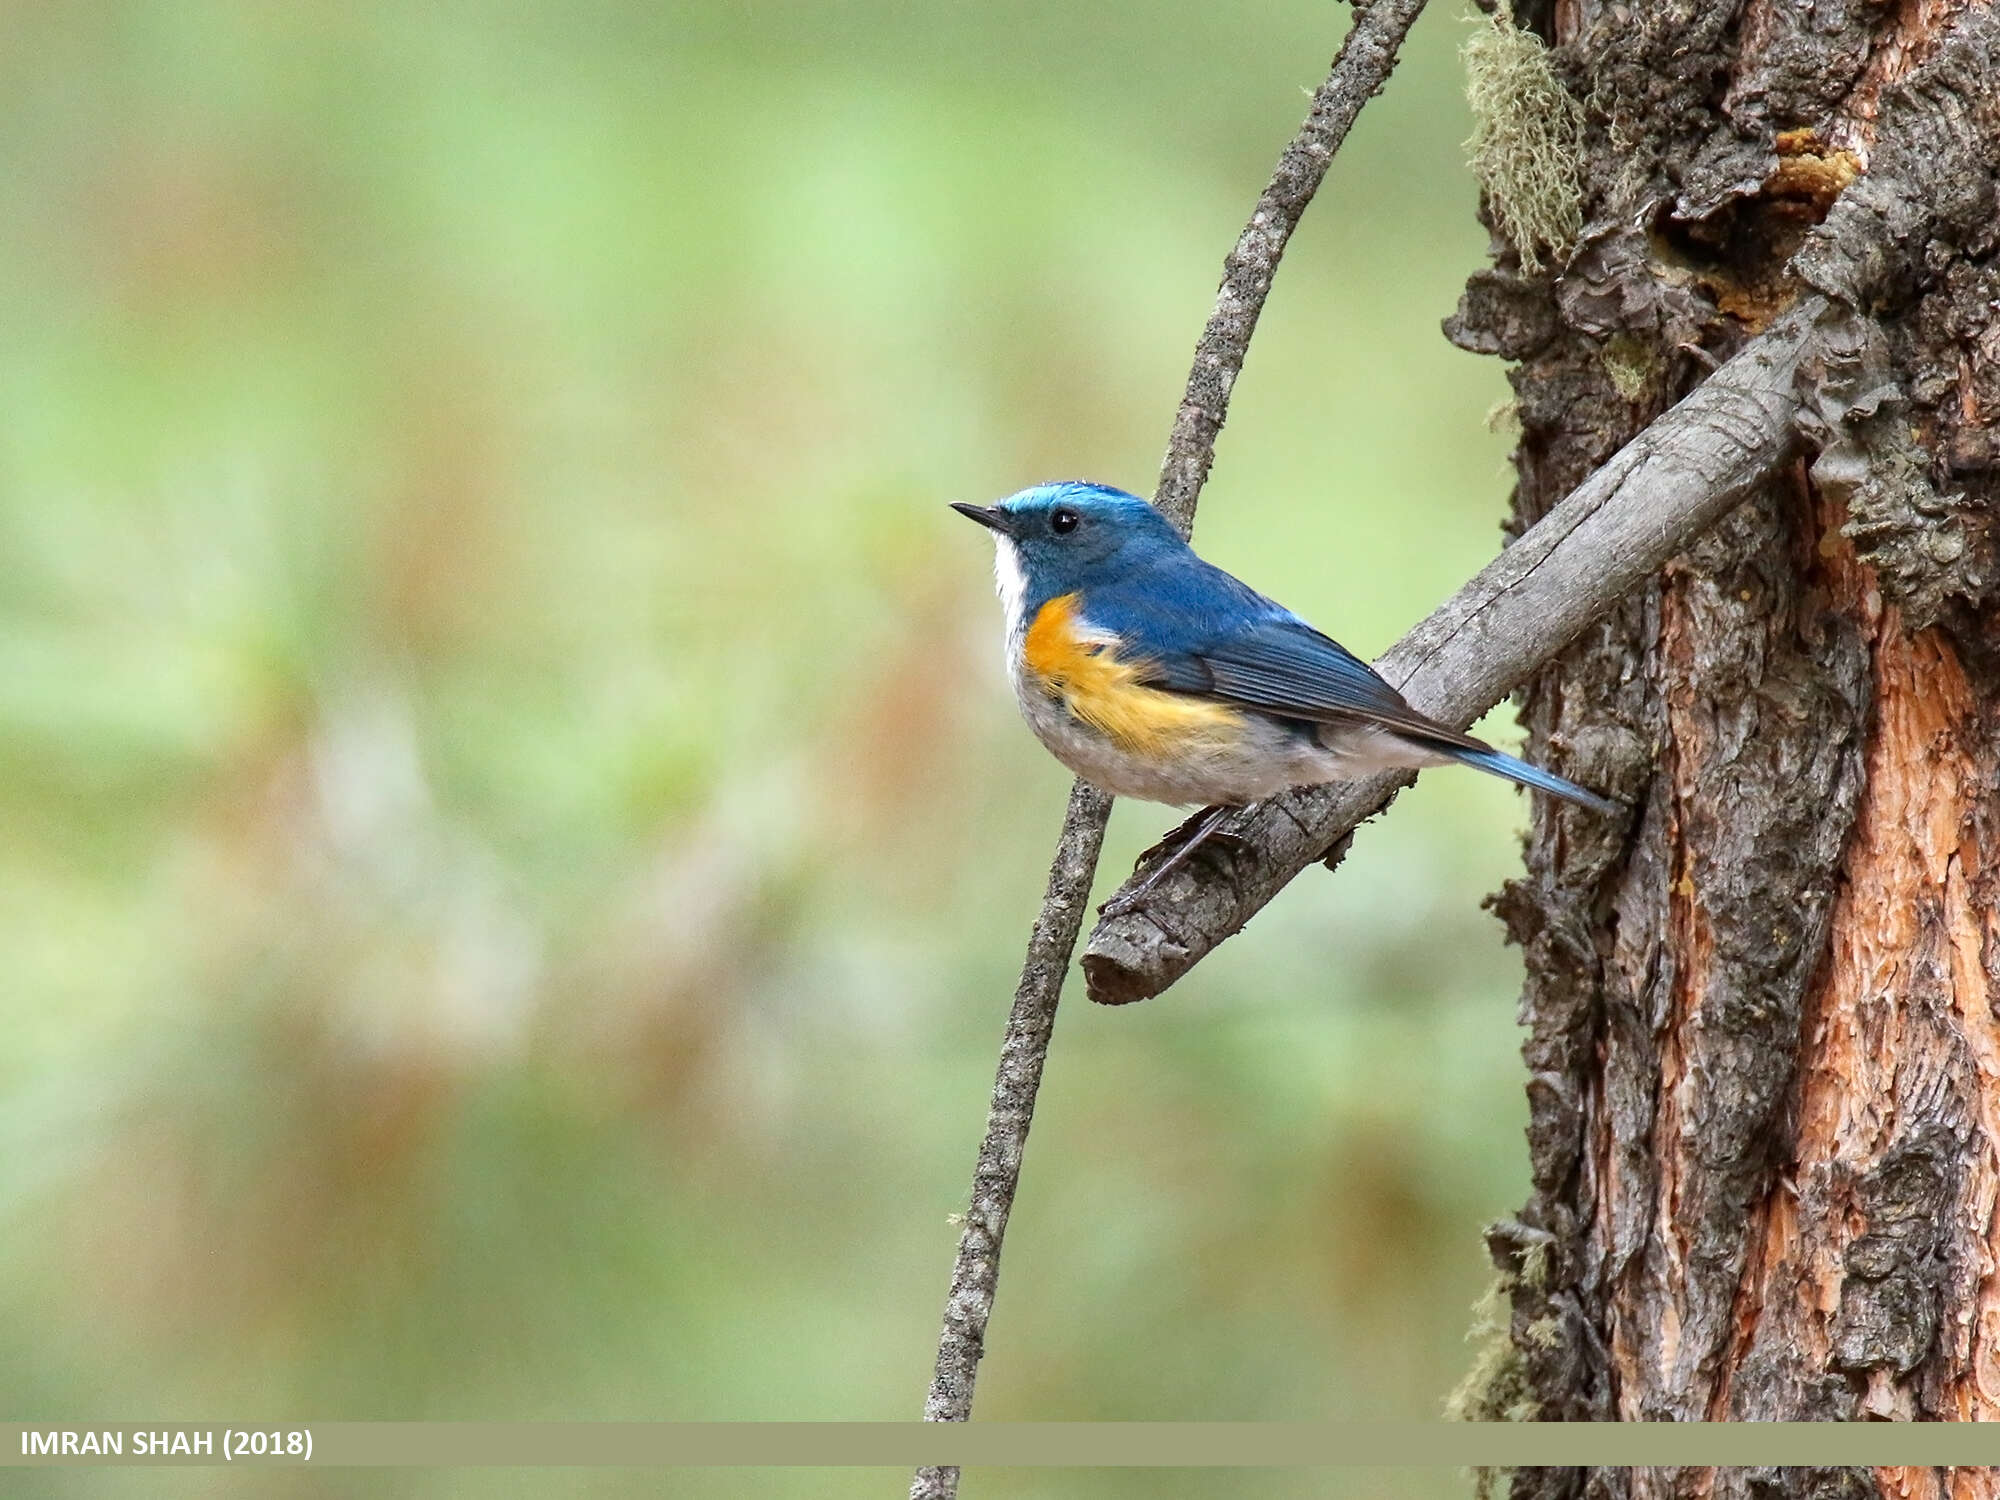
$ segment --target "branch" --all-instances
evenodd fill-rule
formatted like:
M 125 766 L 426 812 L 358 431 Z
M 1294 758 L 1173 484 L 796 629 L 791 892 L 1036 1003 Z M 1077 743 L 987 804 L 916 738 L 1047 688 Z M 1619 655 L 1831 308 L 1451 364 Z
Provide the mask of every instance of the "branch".
M 1377 667 L 1418 709 L 1461 728 L 1493 706 L 1795 454 L 1798 376 L 1827 302 L 1815 296 L 1785 316 L 1639 435 L 1382 658 Z M 1247 809 L 1222 826 L 1226 833 L 1126 912 L 1103 920 L 1094 932 L 1083 960 L 1089 996 L 1100 1003 L 1121 1004 L 1158 995 L 1242 926 L 1303 868 L 1318 860 L 1337 861 L 1354 829 L 1415 778 L 1408 772 L 1388 772 L 1358 781 L 1301 789 Z
M 969 1421 L 978 1365 L 996 1290 L 1002 1244 L 1016 1189 L 1063 980 L 1083 921 L 1112 799 L 1079 779 L 1073 786 L 1041 909 L 1032 928 L 1021 977 L 1005 1030 L 986 1129 L 975 1164 L 970 1200 L 954 1263 L 931 1387 L 924 1408 L 925 1421 Z M 957 1466 L 920 1467 L 910 1489 L 911 1500 L 953 1500 L 957 1493 Z
M 1001 1250 L 1065 972 L 1077 942 L 1112 800 L 1079 780 L 1074 787 L 1003 1039 L 986 1131 L 977 1157 L 968 1212 L 955 1259 L 925 1421 L 964 1421 L 970 1418 L 977 1368 L 997 1286 Z M 1237 378 L 1286 243 L 1364 104 L 1386 83 L 1402 41 L 1426 0 L 1354 0 L 1355 20 L 1328 74 L 1227 259 L 1213 310 L 1200 336 L 1185 391 L 1173 424 L 1154 503 L 1187 534 Z M 910 1489 L 911 1500 L 953 1500 L 958 1491 L 957 1466 L 919 1468 Z

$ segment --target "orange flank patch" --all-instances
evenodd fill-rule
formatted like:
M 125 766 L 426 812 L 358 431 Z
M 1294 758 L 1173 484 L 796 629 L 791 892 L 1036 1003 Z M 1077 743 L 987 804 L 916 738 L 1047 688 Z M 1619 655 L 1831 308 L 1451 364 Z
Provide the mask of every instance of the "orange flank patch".
M 1113 643 L 1082 630 L 1077 615 L 1077 594 L 1066 594 L 1048 601 L 1036 614 L 1023 643 L 1023 667 L 1046 690 L 1061 699 L 1073 716 L 1104 733 L 1121 749 L 1137 755 L 1163 755 L 1192 739 L 1233 737 L 1243 720 L 1237 711 L 1222 705 L 1144 685 L 1138 665 L 1120 659 Z

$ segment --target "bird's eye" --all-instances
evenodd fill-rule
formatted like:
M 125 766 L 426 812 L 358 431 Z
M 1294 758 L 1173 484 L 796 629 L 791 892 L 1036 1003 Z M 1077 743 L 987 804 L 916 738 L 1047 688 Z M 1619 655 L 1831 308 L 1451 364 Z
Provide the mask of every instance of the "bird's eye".
M 1068 507 L 1058 507 L 1050 513 L 1050 527 L 1057 535 L 1065 535 L 1074 531 L 1079 523 L 1080 517 L 1076 511 Z

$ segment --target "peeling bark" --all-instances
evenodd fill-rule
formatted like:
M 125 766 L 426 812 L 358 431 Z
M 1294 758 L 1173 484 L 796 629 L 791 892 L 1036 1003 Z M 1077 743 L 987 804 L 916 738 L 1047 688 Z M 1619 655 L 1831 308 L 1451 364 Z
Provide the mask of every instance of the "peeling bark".
M 1512 528 L 1518 535 L 1731 352 L 1811 290 L 1833 301 L 1801 426 L 1811 455 L 1763 487 L 1536 679 L 1523 697 L 1533 757 L 1559 766 L 1577 747 L 1630 746 L 1643 808 L 1630 828 L 1537 819 L 1524 871 L 1492 903 L 1526 956 L 1532 1198 L 1488 1239 L 1514 1303 L 1507 1394 L 1547 1419 L 1993 1419 L 2000 1416 L 2000 360 L 2000 16 L 1966 0 L 1560 1 L 1514 7 L 1588 111 L 1583 237 L 1564 268 L 1530 277 L 1503 244 L 1446 329 L 1461 346 L 1511 359 L 1522 424 Z M 1517 1496 L 2000 1495 L 1992 1470 L 1521 1470 Z

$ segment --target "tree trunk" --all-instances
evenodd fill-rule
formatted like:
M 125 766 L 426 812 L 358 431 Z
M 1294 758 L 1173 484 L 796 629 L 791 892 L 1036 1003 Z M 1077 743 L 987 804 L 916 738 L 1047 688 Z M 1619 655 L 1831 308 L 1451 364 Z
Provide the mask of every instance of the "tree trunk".
M 2000 1419 L 2000 394 L 2000 17 L 1966 0 L 1516 0 L 1517 23 L 1552 44 L 1546 61 L 1581 111 L 1570 244 L 1504 246 L 1447 326 L 1455 342 L 1519 362 L 1516 526 L 1528 526 L 1747 337 L 1812 289 L 1834 299 L 1807 399 L 1809 456 L 1742 506 L 1534 682 L 1524 698 L 1532 758 L 1633 802 L 1624 828 L 1564 809 L 1538 812 L 1524 874 L 1494 901 L 1525 958 L 1533 1191 L 1519 1218 L 1489 1233 L 1513 1315 L 1475 1409 L 1550 1419 Z M 1514 1476 L 1516 1500 L 1545 1495 L 2000 1495 L 1991 1471 L 1536 1471 Z M 1528 217 L 1489 176 L 1487 222 L 1518 238 Z

